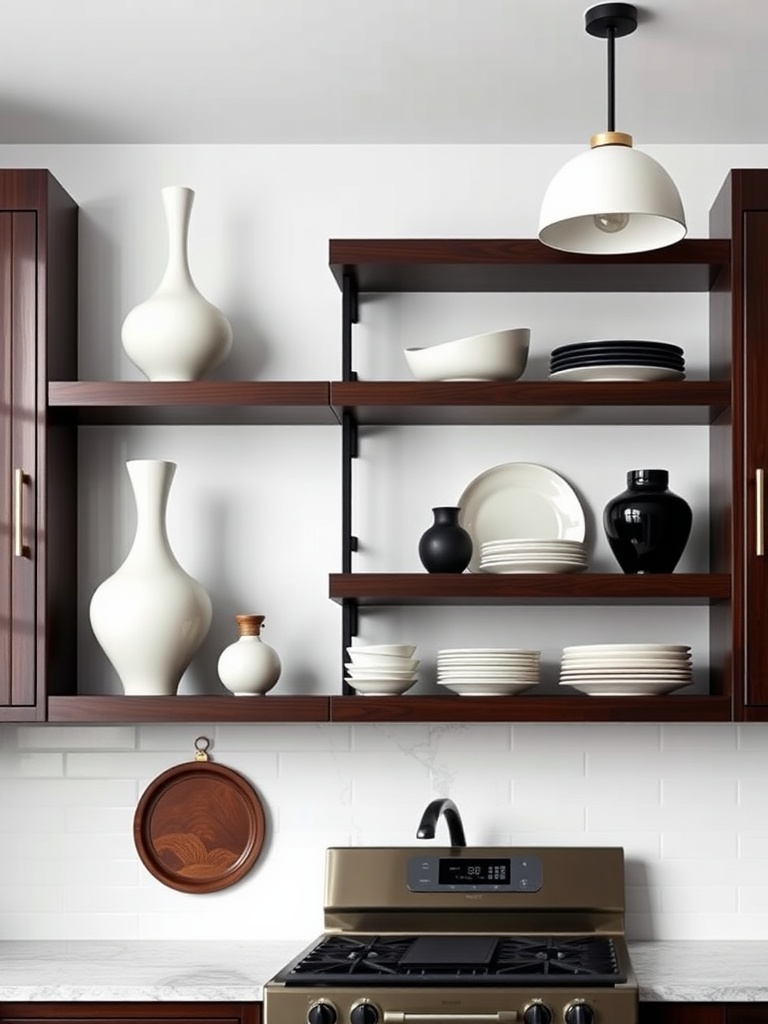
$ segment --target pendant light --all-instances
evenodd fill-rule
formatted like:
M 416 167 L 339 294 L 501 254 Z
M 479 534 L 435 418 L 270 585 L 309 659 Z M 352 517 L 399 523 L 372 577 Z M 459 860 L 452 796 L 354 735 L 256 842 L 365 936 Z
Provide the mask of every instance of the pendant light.
M 553 178 L 545 194 L 541 208 L 538 237 L 545 245 L 563 251 L 587 254 L 616 254 L 646 251 L 670 245 L 685 237 L 686 227 L 682 203 L 675 184 L 665 170 L 649 156 L 632 148 L 632 136 L 614 130 L 615 103 L 614 52 L 615 39 L 633 33 L 637 26 L 637 8 L 629 3 L 604 3 L 586 10 L 585 20 L 586 33 L 608 40 L 608 130 L 592 137 L 590 150 L 569 161 Z

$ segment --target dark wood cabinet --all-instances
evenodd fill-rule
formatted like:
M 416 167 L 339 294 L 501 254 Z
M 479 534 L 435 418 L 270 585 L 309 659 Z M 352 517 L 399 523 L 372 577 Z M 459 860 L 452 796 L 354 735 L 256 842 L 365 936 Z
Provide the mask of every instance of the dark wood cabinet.
M 261 1003 L 230 1003 L 182 1002 L 178 1003 L 136 1002 L 77 1002 L 73 1003 L 45 1002 L 13 1003 L 0 1003 L 0 1024 L 31 1024 L 38 1021 L 47 1024 L 130 1024 L 135 1021 L 144 1024 L 261 1024 Z
M 720 1003 L 669 1003 L 641 1002 L 639 1006 L 638 1024 L 727 1024 L 748 1024 L 748 1022 L 732 1022 L 727 1014 L 727 1005 Z
M 0 497 L 3 540 L 0 553 L 0 719 L 32 720 L 45 718 L 47 686 L 53 685 L 56 673 L 67 673 L 73 667 L 74 609 L 70 585 L 75 576 L 73 451 L 68 441 L 46 430 L 48 376 L 73 373 L 76 367 L 77 321 L 77 207 L 47 171 L 26 171 L 0 171 L 0 276 L 2 291 L 0 306 L 2 408 L 0 412 Z

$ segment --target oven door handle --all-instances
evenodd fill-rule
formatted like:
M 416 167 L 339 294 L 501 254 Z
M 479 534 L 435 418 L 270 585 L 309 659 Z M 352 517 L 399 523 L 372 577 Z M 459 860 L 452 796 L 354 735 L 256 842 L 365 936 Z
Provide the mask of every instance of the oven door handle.
M 383 1024 L 440 1024 L 440 1022 L 450 1022 L 450 1024 L 512 1024 L 518 1020 L 518 1013 L 514 1011 L 500 1011 L 493 1013 L 455 1013 L 451 1012 L 437 1013 L 414 1013 L 385 1011 L 383 1015 Z

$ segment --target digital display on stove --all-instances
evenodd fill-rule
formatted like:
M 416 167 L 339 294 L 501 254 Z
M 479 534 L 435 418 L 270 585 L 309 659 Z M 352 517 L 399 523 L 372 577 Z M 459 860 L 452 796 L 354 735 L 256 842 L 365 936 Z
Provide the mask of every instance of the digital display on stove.
M 510 862 L 508 858 L 449 859 L 441 858 L 439 862 L 438 879 L 440 885 L 505 885 L 509 883 L 510 877 Z
M 410 857 L 407 866 L 407 887 L 412 892 L 452 893 L 459 892 L 482 892 L 486 894 L 523 893 L 534 893 L 540 890 L 543 884 L 543 866 L 540 858 L 533 853 L 504 857 L 473 856 L 469 853 L 465 855 L 442 856 L 426 855 Z

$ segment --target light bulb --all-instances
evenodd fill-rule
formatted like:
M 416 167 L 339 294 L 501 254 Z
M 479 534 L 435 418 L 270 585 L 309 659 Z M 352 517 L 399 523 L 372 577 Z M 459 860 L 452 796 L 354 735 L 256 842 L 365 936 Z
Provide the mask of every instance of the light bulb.
M 622 231 L 627 227 L 630 218 L 629 214 L 621 213 L 615 213 L 611 214 L 598 214 L 593 216 L 593 222 L 596 228 L 605 233 L 613 234 Z

